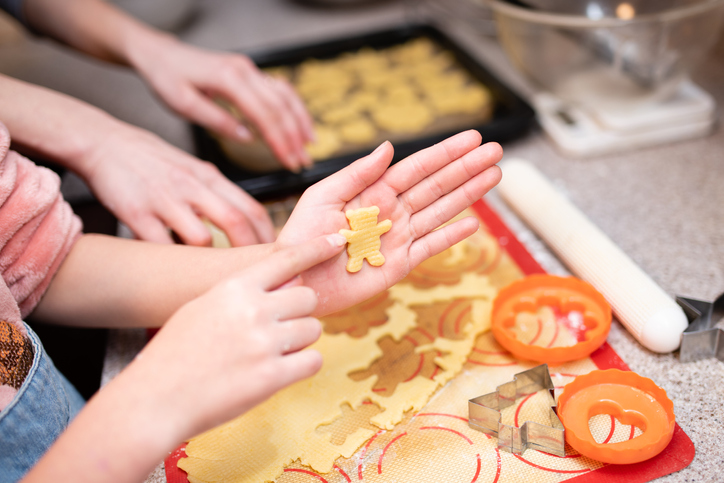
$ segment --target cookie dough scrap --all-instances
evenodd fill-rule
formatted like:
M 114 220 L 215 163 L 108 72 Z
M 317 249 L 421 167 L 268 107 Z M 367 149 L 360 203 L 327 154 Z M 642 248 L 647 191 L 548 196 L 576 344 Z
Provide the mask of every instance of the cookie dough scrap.
M 345 214 L 352 230 L 343 229 L 338 232 L 348 240 L 347 252 L 349 257 L 346 267 L 347 271 L 352 273 L 357 272 L 361 269 L 365 258 L 371 266 L 381 266 L 386 261 L 380 251 L 381 245 L 380 236 L 391 229 L 392 223 L 389 219 L 378 223 L 376 219 L 380 211 L 376 205 L 355 210 L 347 210 Z

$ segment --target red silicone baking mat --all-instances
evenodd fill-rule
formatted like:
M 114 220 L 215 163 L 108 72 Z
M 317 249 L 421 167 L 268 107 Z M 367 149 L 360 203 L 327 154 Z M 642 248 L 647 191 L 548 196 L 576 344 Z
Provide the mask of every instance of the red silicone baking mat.
M 297 463 L 289 464 L 278 479 L 278 483 L 324 482 L 329 483 L 376 482 L 404 482 L 499 483 L 523 481 L 548 482 L 646 482 L 682 469 L 693 460 L 695 450 L 692 442 L 678 425 L 670 445 L 654 459 L 631 465 L 605 465 L 584 457 L 567 446 L 567 457 L 561 458 L 529 449 L 521 456 L 499 451 L 494 439 L 467 426 L 467 400 L 486 393 L 533 365 L 515 359 L 503 350 L 488 331 L 479 336 L 462 372 L 436 393 L 420 412 L 409 416 L 390 431 L 379 431 L 350 458 L 340 458 L 331 473 L 319 474 Z M 487 275 L 498 285 L 508 284 L 511 279 L 544 271 L 491 208 L 482 199 L 473 206 L 474 213 L 481 219 L 487 243 L 481 244 L 480 254 L 471 257 L 464 270 Z M 400 364 L 401 352 L 396 353 L 398 371 L 409 371 L 409 377 L 434 377 L 435 367 L 420 354 L 415 354 L 416 337 L 424 339 L 427 332 L 438 331 L 439 336 L 457 331 L 467 311 L 465 304 L 454 302 L 436 312 L 430 309 L 425 316 L 433 322 L 409 336 L 409 364 Z M 607 342 L 587 359 L 550 368 L 557 391 L 576 376 L 597 369 L 616 368 L 629 371 L 627 366 Z M 384 322 L 377 319 L 386 299 L 381 296 L 361 304 L 361 309 L 326 323 L 352 335 L 363 326 L 369 327 Z M 591 430 L 607 443 L 636 437 L 636 428 L 623 425 L 610 416 L 598 416 Z M 502 416 L 517 424 L 527 420 L 535 420 L 539 409 L 534 396 L 523 399 Z M 186 456 L 182 445 L 164 461 L 168 483 L 188 483 L 186 474 L 177 467 L 177 461 Z M 422 286 L 448 274 L 439 264 L 419 267 L 407 280 Z M 374 391 L 392 391 L 382 376 Z M 350 431 L 349 420 L 330 431 Z

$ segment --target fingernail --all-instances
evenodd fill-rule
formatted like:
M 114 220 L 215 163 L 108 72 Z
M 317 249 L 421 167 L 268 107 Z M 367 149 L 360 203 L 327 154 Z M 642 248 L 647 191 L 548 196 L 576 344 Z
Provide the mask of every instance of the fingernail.
M 333 247 L 340 247 L 344 246 L 347 242 L 347 238 L 342 235 L 338 233 L 328 235 L 327 239 Z
M 377 147 L 373 152 L 372 154 L 376 153 L 382 149 L 388 141 L 385 141 Z
M 236 135 L 239 140 L 246 141 L 251 141 L 253 137 L 251 132 L 247 127 L 242 125 L 238 125 L 236 128 Z

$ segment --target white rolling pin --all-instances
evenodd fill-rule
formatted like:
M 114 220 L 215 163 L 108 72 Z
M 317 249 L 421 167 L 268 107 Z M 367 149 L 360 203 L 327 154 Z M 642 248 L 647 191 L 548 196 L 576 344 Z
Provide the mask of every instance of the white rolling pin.
M 679 347 L 682 334 L 689 324 L 681 307 L 578 209 L 556 191 L 552 185 L 531 163 L 517 159 L 509 159 L 500 164 L 504 175 L 498 189 L 502 197 L 547 244 L 575 275 L 593 285 L 611 304 L 614 314 L 638 341 L 652 351 L 664 353 L 673 351 Z

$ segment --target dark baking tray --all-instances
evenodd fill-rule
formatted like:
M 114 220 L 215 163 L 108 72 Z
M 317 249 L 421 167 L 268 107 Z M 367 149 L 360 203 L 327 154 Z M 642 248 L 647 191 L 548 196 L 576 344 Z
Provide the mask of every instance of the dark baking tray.
M 491 91 L 495 102 L 492 118 L 483 124 L 465 126 L 480 131 L 484 142 L 493 141 L 504 142 L 525 134 L 534 122 L 534 112 L 528 104 L 514 93 L 459 46 L 441 31 L 430 25 L 405 25 L 395 28 L 283 50 L 248 54 L 260 68 L 295 65 L 310 58 L 322 59 L 335 57 L 344 52 L 356 51 L 366 46 L 378 49 L 387 48 L 421 36 L 428 37 L 453 53 L 460 64 Z M 213 163 L 229 178 L 257 199 L 271 199 L 299 193 L 313 184 L 370 152 L 374 146 L 366 150 L 338 156 L 315 164 L 312 168 L 297 174 L 286 171 L 277 171 L 269 173 L 255 173 L 243 169 L 228 160 L 218 144 L 204 128 L 193 126 L 193 135 L 197 156 Z M 430 146 L 464 129 L 451 132 L 444 132 L 403 142 L 394 142 L 395 152 L 394 163 L 415 152 Z

